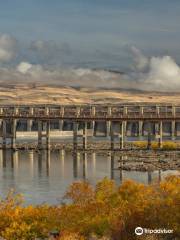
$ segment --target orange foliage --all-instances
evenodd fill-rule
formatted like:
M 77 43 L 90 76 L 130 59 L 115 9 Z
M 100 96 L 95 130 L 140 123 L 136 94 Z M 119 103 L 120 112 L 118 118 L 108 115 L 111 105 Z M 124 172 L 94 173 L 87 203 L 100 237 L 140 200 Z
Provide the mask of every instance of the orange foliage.
M 88 182 L 77 182 L 72 184 L 66 192 L 64 200 L 67 200 L 64 205 L 54 206 L 43 205 L 37 206 L 31 206 L 23 207 L 22 196 L 14 194 L 11 190 L 6 199 L 0 199 L 0 235 L 7 240 L 32 240 L 36 238 L 46 238 L 51 230 L 56 228 L 60 233 L 60 239 L 65 240 L 87 240 L 91 239 L 95 240 L 99 239 L 114 240 L 145 239 L 145 238 L 137 238 L 134 233 L 135 228 L 138 226 L 151 229 L 165 228 L 174 230 L 173 236 L 171 234 L 172 239 L 179 236 L 180 226 L 180 178 L 177 176 L 170 176 L 159 184 L 148 185 L 148 186 L 131 181 L 124 182 L 121 186 L 117 186 L 115 182 L 106 178 L 98 183 L 94 188 Z M 146 236 L 147 239 L 166 239 L 165 236 Z

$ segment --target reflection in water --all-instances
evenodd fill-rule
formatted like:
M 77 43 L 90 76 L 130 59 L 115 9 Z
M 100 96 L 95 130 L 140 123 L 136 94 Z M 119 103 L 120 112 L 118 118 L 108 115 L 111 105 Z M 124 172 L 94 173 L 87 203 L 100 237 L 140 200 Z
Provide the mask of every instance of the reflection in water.
M 32 178 L 34 174 L 34 152 L 32 151 L 28 151 L 28 156 L 30 164 L 29 163 L 30 167 L 30 172 Z
M 39 177 L 41 177 L 42 173 L 42 159 L 43 155 L 39 152 L 38 153 L 38 169 Z
M 83 165 L 82 163 L 83 167 L 83 179 L 85 179 L 87 175 L 87 153 L 85 152 L 84 151 L 82 155 L 82 159 Z
M 94 177 L 96 174 L 96 153 L 94 153 L 96 152 L 92 153 L 92 173 Z
M 38 152 L 32 151 L 20 151 L 0 150 L 0 194 L 4 196 L 7 193 L 9 189 L 13 188 L 18 192 L 23 193 L 28 203 L 33 203 L 38 204 L 45 201 L 49 203 L 57 203 L 57 199 L 61 198 L 67 188 L 73 181 L 87 179 L 90 183 L 94 184 L 105 177 L 109 177 L 115 180 L 118 184 L 122 183 L 125 179 L 129 178 L 149 185 L 154 180 L 159 181 L 171 171 L 163 172 L 159 170 L 154 172 L 137 172 L 133 171 L 129 172 L 121 170 L 123 165 L 129 158 L 126 156 L 117 156 L 109 152 L 101 154 L 96 153 L 74 152 L 73 154 L 60 150 L 49 152 L 51 151 L 42 151 Z
M 161 170 L 159 170 L 158 173 L 158 180 L 160 183 L 162 178 L 161 177 Z
M 151 184 L 152 182 L 152 172 L 150 171 L 148 171 L 148 184 Z
M 120 155 L 119 164 L 120 178 L 120 183 L 122 183 L 123 177 L 123 173 L 122 168 L 124 161 L 124 156 L 122 155 L 121 157 Z
M 114 179 L 114 158 L 115 158 L 114 154 L 111 154 L 110 152 L 111 166 L 111 179 Z
M 3 162 L 3 168 L 6 168 L 6 150 L 2 150 Z
M 79 152 L 73 152 L 73 168 L 74 178 L 77 178 L 81 176 L 80 168 L 81 170 L 82 168 L 82 175 L 83 179 L 86 179 L 87 175 L 87 154 L 88 153 L 84 152 L 80 154 Z
M 49 176 L 50 164 L 50 158 L 51 156 L 50 157 L 50 153 L 51 155 L 50 150 L 46 150 L 46 170 L 47 176 Z

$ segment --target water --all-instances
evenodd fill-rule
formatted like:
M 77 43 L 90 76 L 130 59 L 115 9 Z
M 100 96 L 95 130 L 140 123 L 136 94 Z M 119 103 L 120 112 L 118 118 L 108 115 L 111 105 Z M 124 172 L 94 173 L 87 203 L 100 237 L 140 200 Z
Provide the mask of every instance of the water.
M 99 154 L 95 153 L 85 154 L 79 153 L 73 156 L 72 153 L 64 152 L 63 150 L 47 152 L 49 151 L 38 152 L 28 151 L 21 151 L 13 152 L 9 150 L 4 151 L 0 150 L 0 194 L 3 198 L 10 189 L 15 189 L 16 192 L 23 194 L 27 204 L 37 204 L 44 203 L 57 204 L 62 198 L 67 188 L 72 182 L 85 179 L 94 184 L 105 177 L 112 178 L 119 184 L 126 179 L 132 179 L 147 184 L 153 180 L 161 179 L 167 175 L 176 172 L 170 171 L 162 172 L 156 171 L 152 173 L 142 172 L 127 172 L 118 170 L 118 162 L 116 158 L 113 163 L 110 154 Z

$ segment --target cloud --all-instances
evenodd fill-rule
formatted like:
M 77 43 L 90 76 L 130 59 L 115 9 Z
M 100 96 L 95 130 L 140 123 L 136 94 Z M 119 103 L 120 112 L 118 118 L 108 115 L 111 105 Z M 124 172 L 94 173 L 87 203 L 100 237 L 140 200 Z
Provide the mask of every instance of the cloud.
M 123 74 L 116 72 L 110 72 L 106 70 L 94 70 L 86 68 L 80 68 L 76 69 L 72 68 L 60 68 L 47 66 L 37 65 L 26 62 L 22 62 L 15 67 L 7 68 L 0 68 L 0 82 L 9 82 L 28 83 L 55 84 L 60 86 L 64 86 L 98 88 L 113 88 L 136 89 L 150 91 L 163 91 L 180 92 L 180 68 L 173 59 L 169 56 L 165 56 L 163 57 L 152 57 L 148 59 L 146 71 L 143 72 L 139 70 Z
M 142 71 L 146 69 L 149 63 L 149 59 L 145 56 L 142 53 L 139 49 L 133 46 L 131 48 L 131 52 L 132 52 L 135 65 L 134 64 L 135 69 Z
M 0 34 L 0 62 L 8 62 L 13 59 L 16 55 L 17 46 L 17 42 L 15 38 L 11 37 L 10 35 L 4 34 Z
M 32 69 L 32 64 L 31 64 L 27 62 L 21 62 L 17 67 L 17 71 L 20 73 L 26 74 L 29 70 L 30 72 L 31 67 Z
M 7 83 L 13 82 L 28 83 L 57 84 L 60 86 L 84 87 L 105 88 L 117 88 L 136 89 L 150 91 L 171 91 L 180 92 L 180 67 L 171 56 L 156 57 L 158 56 L 147 57 L 138 49 L 133 46 L 131 50 L 134 62 L 130 71 L 125 74 L 121 74 L 120 72 L 116 72 L 105 70 L 94 70 L 87 68 L 77 68 L 77 69 L 70 67 L 67 68 L 63 67 L 59 67 L 55 64 L 48 64 L 45 59 L 45 64 L 32 64 L 31 61 L 22 61 L 16 66 L 0 67 L 0 82 Z M 17 43 L 15 39 L 7 35 L 0 35 L 0 62 L 10 61 L 15 56 Z M 31 42 L 31 51 L 38 52 L 47 57 L 52 55 L 52 59 L 56 55 L 58 50 L 60 54 L 60 49 L 53 41 L 39 41 Z M 68 49 L 68 45 L 64 44 L 63 49 Z
M 9 68 L 0 68 L 0 83 L 32 83 L 51 84 L 55 84 L 60 86 L 85 87 L 91 87 L 98 88 L 102 87 L 106 88 L 113 87 L 113 88 L 120 87 L 125 87 L 122 77 L 120 74 L 110 72 L 103 70 L 95 70 L 80 68 L 76 69 L 72 68 L 59 68 L 55 67 L 53 68 L 49 66 L 36 65 L 26 62 L 22 62 L 14 68 L 13 67 Z M 118 81 L 121 79 L 123 81 Z
M 57 43 L 53 41 L 48 41 L 38 40 L 36 41 L 32 41 L 30 45 L 29 49 L 32 53 L 34 57 L 35 58 L 41 62 L 51 62 L 56 61 L 62 59 L 62 57 L 71 54 L 71 48 L 69 44 L 67 43 L 66 42 L 57 44 Z
M 140 79 L 143 83 L 143 88 L 147 89 L 148 90 L 157 90 L 164 91 L 162 90 L 173 91 L 180 91 L 180 68 L 177 64 L 174 59 L 173 59 L 169 56 L 166 56 L 162 57 L 152 57 L 149 62 L 149 71 L 141 76 Z

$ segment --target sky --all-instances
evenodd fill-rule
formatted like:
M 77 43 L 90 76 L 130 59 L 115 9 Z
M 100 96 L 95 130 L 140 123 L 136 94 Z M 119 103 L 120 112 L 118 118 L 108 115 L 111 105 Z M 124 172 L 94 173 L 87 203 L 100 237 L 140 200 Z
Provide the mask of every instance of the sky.
M 180 63 L 180 52 L 179 48 L 180 30 L 179 24 L 180 22 L 180 0 L 89 0 L 12 0 L 0 0 L 0 33 L 9 35 L 17 39 L 19 45 L 24 47 L 21 51 L 19 58 L 27 58 L 33 62 L 42 61 L 42 59 L 38 59 L 33 54 L 26 51 L 31 42 L 40 40 L 43 41 L 49 41 L 61 50 L 57 57 L 61 63 L 79 65 L 92 65 L 92 67 L 101 66 L 120 68 L 128 67 L 130 55 L 128 51 L 128 46 L 135 46 L 149 55 L 171 55 Z
M 175 64 L 174 73 L 173 77 L 179 76 L 180 52 L 180 0 L 12 0 L 0 0 L 0 68 L 13 68 L 25 74 L 32 66 L 36 66 L 36 71 L 43 67 L 64 67 L 96 69 L 108 69 L 128 72 L 133 69 L 139 70 L 140 65 L 146 65 L 145 69 L 150 69 L 148 73 L 152 73 L 153 57 L 160 60 L 160 65 L 167 66 L 170 62 L 171 66 Z M 165 60 L 166 64 L 163 65 L 161 60 Z M 177 74 L 176 67 L 179 69 Z

